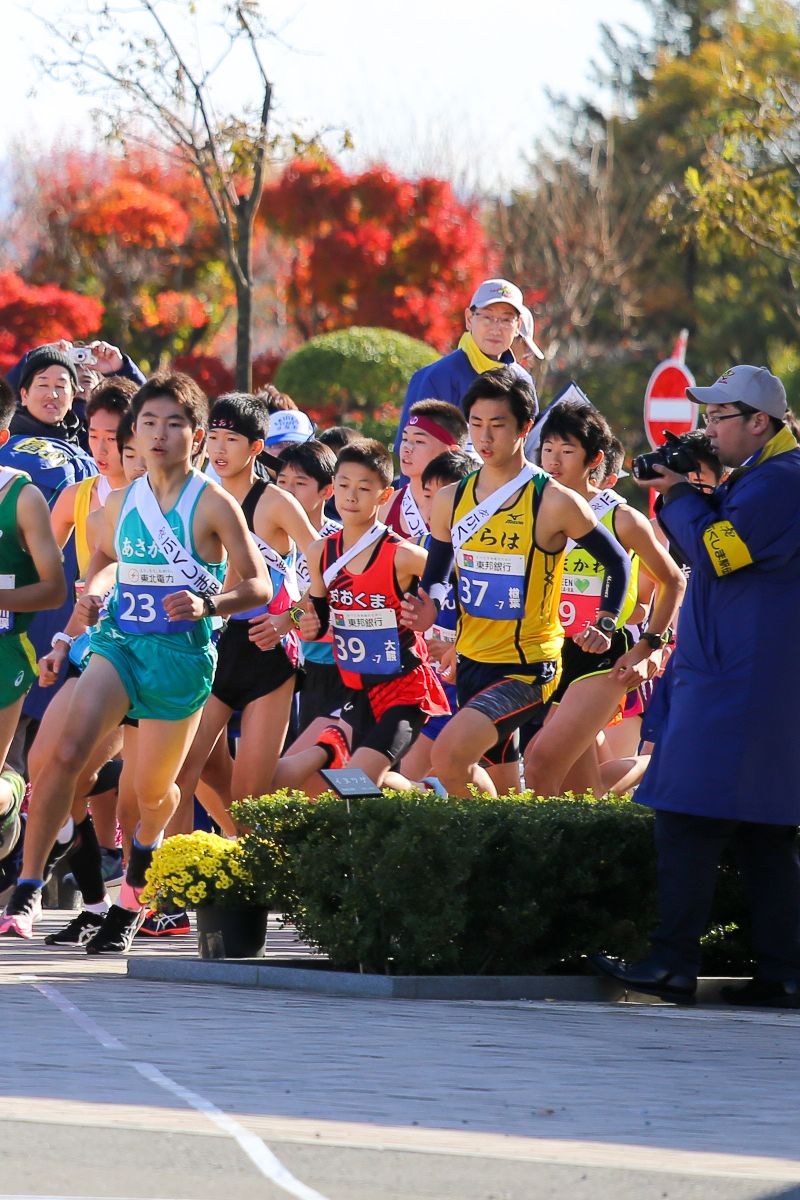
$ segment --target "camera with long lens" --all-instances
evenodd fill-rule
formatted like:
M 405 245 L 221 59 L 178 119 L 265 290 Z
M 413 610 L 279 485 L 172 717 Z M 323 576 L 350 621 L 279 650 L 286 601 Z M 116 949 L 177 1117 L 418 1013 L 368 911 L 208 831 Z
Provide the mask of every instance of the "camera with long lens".
M 682 475 L 686 475 L 698 469 L 700 464 L 693 451 L 691 433 L 679 436 L 664 430 L 665 444 L 652 452 L 638 456 L 632 462 L 632 473 L 637 480 L 646 481 L 658 478 L 658 474 L 653 468 L 658 465 Z

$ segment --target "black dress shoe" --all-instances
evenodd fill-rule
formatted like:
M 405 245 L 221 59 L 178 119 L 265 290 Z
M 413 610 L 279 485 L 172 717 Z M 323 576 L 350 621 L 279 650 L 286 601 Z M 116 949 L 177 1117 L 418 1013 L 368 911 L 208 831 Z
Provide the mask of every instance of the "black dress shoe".
M 720 996 L 726 1002 L 732 1005 L 794 1009 L 800 1008 L 800 980 L 769 980 L 756 977 L 741 985 L 725 985 L 720 990 Z
M 599 973 L 616 981 L 630 991 L 654 995 L 664 1000 L 689 1004 L 694 1004 L 697 981 L 695 977 L 680 975 L 652 959 L 647 959 L 635 964 L 627 965 L 623 960 L 601 955 L 591 955 L 588 959 L 591 966 Z

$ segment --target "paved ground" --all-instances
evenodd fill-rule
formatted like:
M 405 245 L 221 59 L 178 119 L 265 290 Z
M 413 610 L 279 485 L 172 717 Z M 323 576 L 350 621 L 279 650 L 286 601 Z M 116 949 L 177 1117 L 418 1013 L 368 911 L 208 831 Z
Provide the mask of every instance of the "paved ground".
M 488 1200 L 603 1198 L 647 1200 L 800 1200 L 800 1015 L 625 1005 L 348 1000 L 218 987 L 153 983 L 126 979 L 122 962 L 0 938 L 0 1130 L 0 1197 L 128 1197 L 134 1200 L 251 1200 Z M 286 953 L 289 934 L 271 934 L 275 950 Z M 181 953 L 194 953 L 193 938 L 180 941 Z M 156 949 L 175 954 L 178 942 Z M 44 931 L 60 918 L 47 914 Z

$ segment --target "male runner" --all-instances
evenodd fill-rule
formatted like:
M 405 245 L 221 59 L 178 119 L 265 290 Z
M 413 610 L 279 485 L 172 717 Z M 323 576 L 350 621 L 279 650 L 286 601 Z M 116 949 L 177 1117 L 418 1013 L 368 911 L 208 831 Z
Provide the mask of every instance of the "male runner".
M 211 616 L 226 616 L 270 599 L 269 574 L 250 539 L 239 506 L 191 466 L 192 449 L 202 438 L 208 408 L 205 396 L 187 375 L 164 372 L 151 377 L 133 399 L 137 447 L 147 463 L 147 475 L 107 500 L 99 553 L 109 563 L 118 561 L 117 583 L 105 616 L 92 637 L 90 659 L 77 686 L 61 744 L 55 750 L 51 770 L 40 778 L 35 801 L 48 817 L 26 842 L 22 874 L 0 924 L 0 930 L 29 938 L 40 909 L 44 864 L 56 833 L 66 818 L 77 778 L 94 744 L 128 714 L 140 721 L 135 785 L 139 819 L 118 904 L 112 905 L 98 933 L 87 944 L 88 953 L 126 952 L 143 914 L 138 901 L 149 863 L 180 798 L 175 780 L 199 722 L 201 710 L 210 692 L 216 654 L 211 645 Z M 225 551 L 240 582 L 221 593 Z M 88 579 L 87 590 L 99 612 L 101 602 Z
M 602 562 L 607 571 L 598 621 L 578 635 L 578 642 L 591 654 L 607 650 L 611 639 L 603 618 L 613 631 L 629 582 L 629 561 L 617 542 L 598 523 L 586 502 L 525 460 L 524 446 L 537 407 L 533 387 L 507 368 L 483 373 L 471 386 L 462 400 L 470 435 L 484 466 L 461 482 L 439 490 L 432 507 L 429 556 L 418 597 L 408 594 L 403 605 L 405 624 L 420 631 L 432 627 L 446 591 L 455 552 L 460 612 L 456 639 L 458 712 L 433 743 L 431 769 L 450 795 L 467 796 L 471 784 L 494 796 L 496 789 L 480 759 L 495 763 L 518 760 L 517 731 L 556 688 L 563 633 L 557 616 L 564 552 L 568 537 L 579 543 Z
M 422 543 L 428 532 L 428 526 L 423 514 L 424 494 L 422 475 L 427 465 L 444 451 L 463 449 L 467 441 L 467 423 L 461 411 L 446 401 L 431 399 L 419 401 L 412 406 L 403 432 L 399 450 L 401 473 L 410 480 L 396 492 L 381 509 L 380 518 L 389 528 L 400 535 Z

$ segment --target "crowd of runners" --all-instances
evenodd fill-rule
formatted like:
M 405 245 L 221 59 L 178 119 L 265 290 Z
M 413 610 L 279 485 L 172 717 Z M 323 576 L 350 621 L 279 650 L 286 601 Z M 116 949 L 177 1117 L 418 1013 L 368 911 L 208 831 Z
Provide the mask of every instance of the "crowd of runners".
M 624 793 L 642 780 L 669 706 L 669 663 L 690 567 L 662 528 L 614 490 L 622 471 L 623 447 L 599 409 L 582 398 L 559 401 L 541 413 L 524 360 L 540 353 L 520 290 L 506 280 L 486 280 L 472 296 L 459 349 L 412 378 L 398 433 L 398 465 L 388 447 L 342 426 L 322 430 L 276 389 L 208 398 L 189 376 L 166 368 L 145 379 L 130 358 L 103 341 L 79 348 L 67 342 L 31 349 L 2 385 L 0 426 L 0 890 L 8 893 L 0 934 L 32 938 L 45 885 L 66 861 L 83 907 L 47 944 L 85 947 L 89 954 L 126 952 L 134 936 L 188 933 L 186 913 L 150 913 L 139 903 L 148 866 L 162 840 L 205 819 L 234 838 L 233 800 L 294 787 L 314 797 L 328 786 L 319 771 L 349 765 L 382 787 L 462 796 L 510 791 Z M 707 431 L 690 435 L 692 489 L 709 497 L 725 474 L 717 443 L 728 400 L 708 396 Z M 788 411 L 774 421 L 790 438 Z

